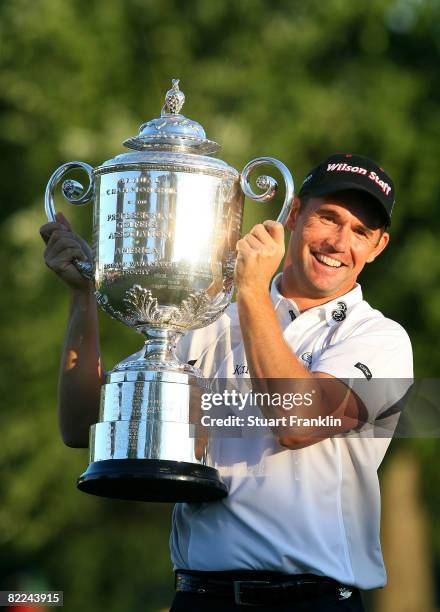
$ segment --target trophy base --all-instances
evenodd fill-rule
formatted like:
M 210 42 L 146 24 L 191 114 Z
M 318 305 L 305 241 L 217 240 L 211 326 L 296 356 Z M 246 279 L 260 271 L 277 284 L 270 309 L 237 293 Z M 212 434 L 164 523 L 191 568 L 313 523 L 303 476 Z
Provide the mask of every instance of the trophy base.
M 227 487 L 221 480 L 219 473 L 215 468 L 183 462 L 167 460 L 137 459 L 113 459 L 92 462 L 78 480 L 77 486 L 79 490 L 93 495 L 126 500 L 154 502 L 205 502 L 214 501 L 224 498 L 227 494 Z

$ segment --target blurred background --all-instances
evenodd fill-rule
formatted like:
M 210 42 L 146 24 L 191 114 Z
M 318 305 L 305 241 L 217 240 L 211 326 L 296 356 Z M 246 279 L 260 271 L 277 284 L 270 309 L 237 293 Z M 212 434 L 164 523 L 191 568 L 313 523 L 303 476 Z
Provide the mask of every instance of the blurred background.
M 413 342 L 417 377 L 439 377 L 440 283 L 439 231 L 440 47 L 440 0 L 184 0 L 2 0 L 0 7 L 0 176 L 1 334 L 0 551 L 1 589 L 63 589 L 65 610 L 155 612 L 167 609 L 173 593 L 168 547 L 171 506 L 120 502 L 90 497 L 75 490 L 76 478 L 87 466 L 87 451 L 64 448 L 58 434 L 56 418 L 57 373 L 69 301 L 64 287 L 44 265 L 38 227 L 45 222 L 43 199 L 46 182 L 57 165 L 76 158 L 96 166 L 122 151 L 122 140 L 137 133 L 141 122 L 158 116 L 172 77 L 179 77 L 187 99 L 183 113 L 204 125 L 208 137 L 223 144 L 220 157 L 240 170 L 254 156 L 271 155 L 287 163 L 299 184 L 309 168 L 334 151 L 348 151 L 373 157 L 394 177 L 398 192 L 390 247 L 361 277 L 367 300 L 407 329 Z M 389 579 L 387 588 L 364 597 L 369 612 L 432 612 L 439 609 L 440 528 L 436 518 L 440 509 L 438 457 L 440 446 L 437 439 L 395 440 L 381 469 L 383 505 L 382 538 Z M 142 338 L 103 314 L 101 321 L 103 359 L 107 368 L 140 347 Z M 58 199 L 58 205 L 84 237 L 91 238 L 92 206 L 77 210 Z M 259 220 L 275 216 L 277 208 L 246 202 L 245 230 Z

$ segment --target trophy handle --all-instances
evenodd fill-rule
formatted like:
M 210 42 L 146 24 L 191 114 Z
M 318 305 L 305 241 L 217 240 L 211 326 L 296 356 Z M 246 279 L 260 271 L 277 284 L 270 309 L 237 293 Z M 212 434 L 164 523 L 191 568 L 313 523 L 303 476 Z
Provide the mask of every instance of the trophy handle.
M 286 222 L 292 208 L 294 197 L 294 183 L 293 178 L 288 168 L 280 161 L 271 157 L 260 157 L 252 160 L 246 165 L 241 174 L 240 182 L 241 188 L 245 195 L 254 200 L 260 202 L 265 202 L 271 200 L 277 191 L 278 186 L 276 180 L 269 176 L 265 175 L 259 176 L 256 181 L 257 187 L 264 190 L 263 194 L 257 195 L 252 189 L 249 182 L 250 175 L 256 167 L 265 164 L 271 164 L 277 167 L 281 173 L 285 181 L 286 191 L 284 202 L 281 210 L 278 216 L 277 221 L 285 225 Z
M 89 180 L 89 184 L 86 192 L 81 183 L 70 179 L 62 181 L 62 192 L 65 199 L 71 204 L 80 206 L 86 204 L 92 199 L 94 194 L 93 169 L 89 164 L 78 161 L 71 161 L 57 168 L 50 178 L 46 187 L 45 196 L 45 210 L 48 220 L 54 222 L 56 213 L 54 203 L 54 191 L 56 187 L 65 174 L 74 169 L 81 169 L 86 172 Z M 93 265 L 89 262 L 83 262 L 76 259 L 72 261 L 80 273 L 89 280 L 93 280 Z

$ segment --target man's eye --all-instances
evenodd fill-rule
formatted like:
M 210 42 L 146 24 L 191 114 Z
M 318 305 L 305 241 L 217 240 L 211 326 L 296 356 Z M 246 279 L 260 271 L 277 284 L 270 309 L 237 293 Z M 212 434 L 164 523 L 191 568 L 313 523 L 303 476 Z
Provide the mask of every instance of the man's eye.
M 320 218 L 325 221 L 328 222 L 334 223 L 334 219 L 330 216 L 325 215 L 321 215 Z

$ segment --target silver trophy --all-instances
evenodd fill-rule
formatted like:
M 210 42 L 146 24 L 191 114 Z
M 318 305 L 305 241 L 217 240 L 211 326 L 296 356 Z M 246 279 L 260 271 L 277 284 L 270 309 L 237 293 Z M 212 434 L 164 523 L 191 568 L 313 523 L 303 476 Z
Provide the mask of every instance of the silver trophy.
M 149 501 L 209 501 L 227 496 L 227 490 L 216 469 L 210 465 L 210 441 L 206 431 L 199 435 L 197 412 L 205 382 L 199 369 L 178 359 L 175 345 L 185 332 L 207 326 L 219 318 L 232 299 L 236 243 L 240 236 L 245 195 L 259 202 L 271 200 L 278 186 L 272 177 L 260 176 L 255 181 L 262 194 L 253 193 L 248 176 L 261 164 L 274 164 L 281 173 L 286 183 L 285 199 L 278 221 L 284 223 L 290 212 L 294 194 L 293 178 L 285 165 L 271 157 L 260 157 L 248 163 L 241 174 L 223 161 L 210 156 L 221 148 L 217 143 L 207 139 L 202 126 L 179 113 L 186 98 L 174 79 L 160 116 L 141 125 L 139 134 L 123 143 L 130 149 L 94 169 L 86 163 L 74 161 L 62 165 L 53 173 L 46 188 L 45 207 L 49 221 L 55 220 L 54 189 L 70 171 L 81 169 L 88 175 L 88 188 L 71 179 L 63 180 L 61 187 L 64 198 L 72 204 L 82 205 L 94 198 L 93 235 L 93 262 L 74 262 L 78 269 L 95 283 L 97 301 L 110 316 L 135 329 L 147 338 L 141 356 L 120 363 L 106 375 L 101 394 L 99 422 L 90 428 L 90 464 L 78 481 L 78 488 L 86 493 L 115 498 Z

